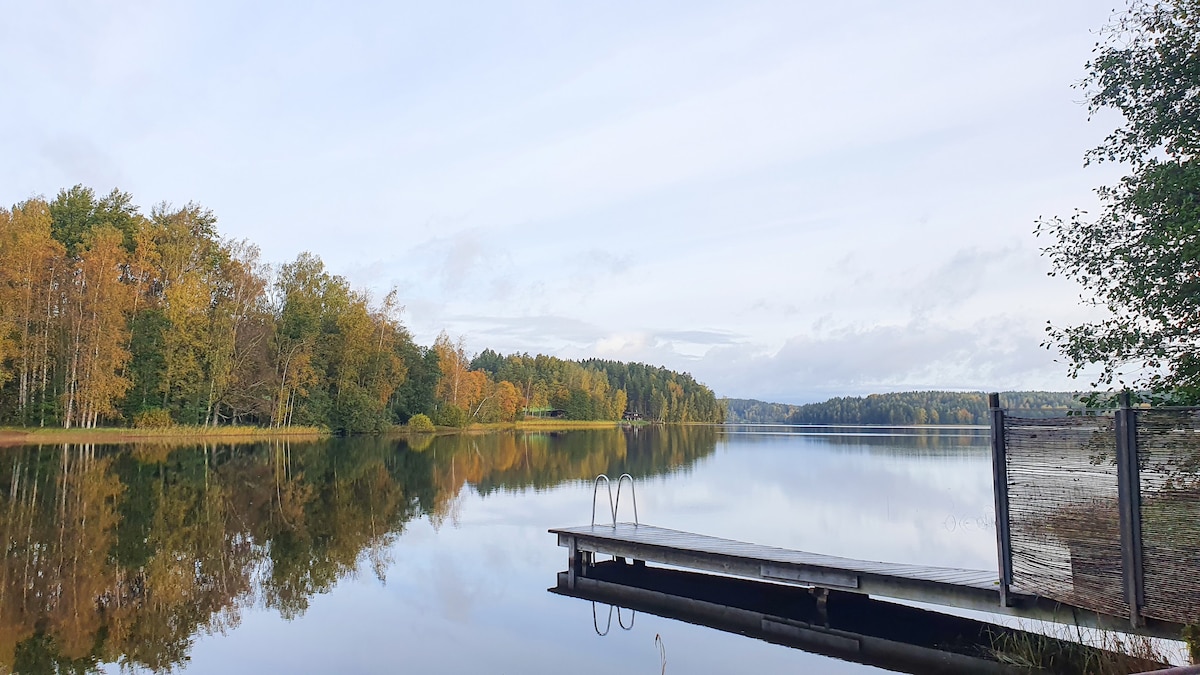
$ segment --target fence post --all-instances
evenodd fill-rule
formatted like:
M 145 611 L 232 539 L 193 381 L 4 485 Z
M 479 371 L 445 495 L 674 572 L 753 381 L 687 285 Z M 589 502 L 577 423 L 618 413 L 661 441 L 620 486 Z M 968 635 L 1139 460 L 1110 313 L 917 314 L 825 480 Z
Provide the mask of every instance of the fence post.
M 1132 408 L 1129 391 L 1119 393 L 1119 406 L 1115 414 L 1116 456 L 1118 479 L 1118 495 L 1121 551 L 1125 599 L 1129 607 L 1131 625 L 1136 628 L 1143 624 L 1141 609 L 1144 605 L 1144 589 L 1141 520 L 1140 478 L 1136 437 L 1137 412 Z
M 1001 606 L 1010 606 L 1010 588 L 1013 578 L 1006 455 L 1004 432 L 1004 411 L 1000 408 L 999 393 L 990 393 L 988 397 L 993 476 L 993 482 L 999 575 Z

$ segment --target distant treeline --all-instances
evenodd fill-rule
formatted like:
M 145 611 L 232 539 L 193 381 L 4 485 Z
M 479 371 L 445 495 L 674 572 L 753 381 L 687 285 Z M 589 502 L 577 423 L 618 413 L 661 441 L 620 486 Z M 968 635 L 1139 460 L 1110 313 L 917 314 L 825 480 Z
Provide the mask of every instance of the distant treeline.
M 731 423 L 840 424 L 890 424 L 897 425 L 930 424 L 986 424 L 988 410 L 986 392 L 914 391 L 871 395 L 863 397 L 836 397 L 823 402 L 796 406 L 745 399 L 722 399 L 727 411 L 727 421 Z M 1063 415 L 1068 409 L 1082 409 L 1078 393 L 1030 391 L 1000 393 L 1001 406 L 1013 414 L 1030 417 Z
M 404 422 L 420 412 L 445 425 L 514 420 L 537 408 L 562 410 L 571 419 L 620 419 L 628 405 L 650 420 L 720 422 L 721 409 L 711 391 L 688 376 L 646 366 L 597 361 L 581 363 L 544 356 L 502 356 L 487 350 L 472 361 L 462 343 L 442 334 L 431 348 L 416 344 L 399 318 L 401 307 L 396 291 L 376 299 L 328 271 L 318 256 L 306 252 L 280 267 L 265 264 L 254 244 L 219 237 L 214 213 L 192 202 L 180 208 L 161 203 L 144 215 L 129 194 L 115 190 L 104 196 L 77 185 L 48 200 L 35 197 L 0 211 L 0 424 L 25 426 L 206 425 L 316 426 L 344 432 L 373 431 Z
M 720 398 L 726 409 L 726 423 L 755 424 L 781 424 L 786 422 L 787 418 L 802 406 L 768 402 L 752 399 Z

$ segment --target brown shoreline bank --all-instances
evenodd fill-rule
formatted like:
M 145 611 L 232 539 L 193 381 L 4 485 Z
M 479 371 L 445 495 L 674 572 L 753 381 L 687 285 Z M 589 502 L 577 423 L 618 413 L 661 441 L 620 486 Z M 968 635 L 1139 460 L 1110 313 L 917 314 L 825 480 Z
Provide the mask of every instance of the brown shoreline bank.
M 0 447 L 9 447 L 21 445 L 41 445 L 71 443 L 95 444 L 100 443 L 125 443 L 136 442 L 182 444 L 217 441 L 233 441 L 237 442 L 280 439 L 318 439 L 330 436 L 329 431 L 308 427 L 295 427 L 288 429 L 280 429 L 249 427 L 173 427 L 162 429 L 143 429 L 114 427 L 94 428 L 47 428 L 29 429 L 8 427 L 0 429 Z
M 0 428 L 0 448 L 26 445 L 121 443 L 185 444 L 209 442 L 242 442 L 272 440 L 312 440 L 332 437 L 331 431 L 313 427 L 293 427 L 286 429 L 251 427 L 210 427 L 175 426 L 163 429 L 143 429 L 118 427 L 84 428 L 30 428 L 12 427 Z M 476 434 L 503 431 L 539 431 L 552 432 L 585 429 L 616 428 L 630 423 L 613 421 L 528 420 L 515 422 L 476 424 L 461 428 L 449 427 L 437 427 L 430 435 Z M 423 435 L 399 426 L 380 434 L 386 436 Z

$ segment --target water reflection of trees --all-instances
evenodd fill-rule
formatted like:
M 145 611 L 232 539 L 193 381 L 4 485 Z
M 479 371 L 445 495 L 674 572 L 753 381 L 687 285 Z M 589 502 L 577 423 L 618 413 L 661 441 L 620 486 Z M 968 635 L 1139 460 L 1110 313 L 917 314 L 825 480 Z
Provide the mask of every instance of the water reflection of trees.
M 389 565 L 389 554 L 408 521 L 424 515 L 438 522 L 448 516 L 465 485 L 485 494 L 498 489 L 543 488 L 605 472 L 630 472 L 640 476 L 673 471 L 713 451 L 716 438 L 711 430 L 685 428 L 439 437 L 421 451 L 402 441 L 372 438 L 304 444 L 268 443 L 181 448 L 79 445 L 11 448 L 0 461 L 0 531 L 7 545 L 0 567 L 0 672 L 86 672 L 105 662 L 161 670 L 185 663 L 195 636 L 236 627 L 244 608 L 266 606 L 288 620 L 305 613 L 310 599 L 367 564 L 382 580 Z
M 602 473 L 615 477 L 626 472 L 638 478 L 676 471 L 713 452 L 716 442 L 715 427 L 698 425 L 633 427 L 611 430 L 578 430 L 536 433 L 510 433 L 440 437 L 431 449 L 437 454 L 438 486 L 455 493 L 465 483 L 471 483 L 482 495 L 499 490 L 521 489 L 527 487 L 544 488 L 575 480 L 589 480 Z

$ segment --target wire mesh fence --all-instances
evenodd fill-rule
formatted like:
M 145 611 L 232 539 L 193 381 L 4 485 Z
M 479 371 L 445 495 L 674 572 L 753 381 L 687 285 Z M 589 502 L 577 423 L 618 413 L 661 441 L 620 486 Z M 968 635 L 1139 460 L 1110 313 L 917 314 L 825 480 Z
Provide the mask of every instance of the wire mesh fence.
M 1123 409 L 1117 413 L 1038 419 L 1002 416 L 1003 462 L 1005 469 L 1004 501 L 1008 516 L 1007 530 L 1001 530 L 1001 549 L 1011 567 L 1011 590 L 1138 621 L 1146 617 L 1185 624 L 1200 622 L 1200 408 Z
M 1009 524 L 1012 561 L 1012 590 L 1120 616 L 1129 613 L 1123 592 L 1114 419 L 1110 416 L 1081 416 L 1050 419 L 1005 418 L 1004 435 L 1007 467 Z
M 1137 411 L 1137 444 L 1140 492 L 1144 605 L 1141 611 L 1144 616 L 1183 623 L 1195 622 L 1200 616 L 1200 409 L 1161 409 Z

